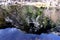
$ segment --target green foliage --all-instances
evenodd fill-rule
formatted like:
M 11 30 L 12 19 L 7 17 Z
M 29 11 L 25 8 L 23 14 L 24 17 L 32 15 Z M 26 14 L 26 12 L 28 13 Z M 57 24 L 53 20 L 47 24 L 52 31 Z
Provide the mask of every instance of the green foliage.
M 44 16 L 43 12 L 44 8 L 37 8 L 33 6 L 24 6 L 24 8 L 21 9 L 24 10 L 25 9 L 26 13 L 25 14 L 23 13 L 22 14 L 24 14 L 25 16 L 24 15 L 25 19 L 28 18 L 28 20 L 33 23 L 35 21 L 36 22 L 37 21 L 39 23 L 39 26 L 38 27 L 39 27 L 39 31 L 41 29 L 41 25 L 42 25 L 43 31 L 45 28 L 46 30 L 50 30 L 50 29 L 55 27 L 55 24 L 52 22 L 52 20 L 47 17 Z M 28 30 L 29 32 L 30 26 L 28 25 L 28 22 L 26 21 L 27 22 L 27 26 L 24 26 L 24 27 L 26 30 L 25 31 L 27 31 Z M 33 33 L 33 29 L 35 30 L 35 25 L 34 28 L 32 28 L 32 33 Z M 37 19 L 38 16 L 40 17 Z M 32 19 L 34 19 L 32 20 Z M 33 21 L 33 20 L 35 20 Z M 45 22 L 43 23 L 43 22 Z M 23 11 L 22 11 L 23 12 Z M 36 19 L 37 19 L 37 20 Z M 46 29 L 47 28 L 47 29 Z
M 12 24 L 14 23 L 14 25 L 18 26 L 18 28 L 20 28 L 21 30 L 26 31 L 28 33 L 30 32 L 30 29 L 32 29 L 31 31 L 32 33 L 37 33 L 37 32 L 39 33 L 41 31 L 40 29 L 45 30 L 45 29 L 48 30 L 56 26 L 54 26 L 54 23 L 51 21 L 51 19 L 49 19 L 49 18 L 44 16 L 43 11 L 45 9 L 42 7 L 41 8 L 38 8 L 34 6 L 23 6 L 22 7 L 17 5 L 11 5 L 11 6 L 8 6 L 8 9 L 4 9 L 5 11 L 2 10 L 6 18 L 7 16 L 10 17 L 10 19 L 12 19 L 13 20 L 13 23 Z M 30 24 L 30 22 L 33 23 L 33 28 L 32 25 L 29 25 Z M 36 28 L 38 28 L 38 30 L 35 32 Z M 35 24 L 38 25 L 38 27 L 35 26 Z M 3 20 L 3 22 L 5 21 Z M 44 31 L 41 32 L 41 33 Z M 2 21 L 1 19 L 0 19 Z M 17 23 L 17 22 L 19 22 Z M 34 23 L 34 22 L 36 22 Z M 37 23 L 39 23 L 37 24 Z M 17 25 L 17 24 L 19 24 Z M 34 29 L 34 31 L 33 30 Z M 1 22 L 0 22 L 1 23 Z M 39 24 L 39 25 L 38 25 Z M 32 28 L 31 27 L 32 27 Z

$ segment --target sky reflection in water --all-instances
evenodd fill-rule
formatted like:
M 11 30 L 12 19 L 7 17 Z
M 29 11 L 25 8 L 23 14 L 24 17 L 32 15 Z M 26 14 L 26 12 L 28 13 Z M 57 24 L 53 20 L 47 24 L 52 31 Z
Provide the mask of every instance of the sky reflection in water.
M 52 34 L 44 34 L 42 33 L 41 35 L 29 34 L 25 34 L 21 31 L 15 28 L 8 28 L 4 29 L 0 29 L 0 40 L 60 40 L 60 36 L 59 36 Z

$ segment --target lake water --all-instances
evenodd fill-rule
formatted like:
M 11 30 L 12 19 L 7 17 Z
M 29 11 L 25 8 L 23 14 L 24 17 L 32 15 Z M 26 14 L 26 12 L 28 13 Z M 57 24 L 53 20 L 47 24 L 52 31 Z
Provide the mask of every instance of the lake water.
M 18 29 L 14 28 L 8 28 L 4 29 L 0 29 L 0 40 L 60 40 L 60 36 L 59 36 L 52 34 L 46 34 L 42 33 L 41 35 L 31 34 L 26 34 Z

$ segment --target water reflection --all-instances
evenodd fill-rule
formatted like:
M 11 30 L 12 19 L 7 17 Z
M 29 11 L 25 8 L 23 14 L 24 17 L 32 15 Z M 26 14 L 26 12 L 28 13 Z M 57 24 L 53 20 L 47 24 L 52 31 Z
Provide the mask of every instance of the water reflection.
M 42 33 L 41 35 L 31 34 L 27 34 L 18 29 L 14 28 L 7 28 L 5 29 L 0 29 L 0 40 L 22 40 L 20 39 L 25 40 L 60 40 L 60 36 L 59 36 L 52 34 L 46 34 Z

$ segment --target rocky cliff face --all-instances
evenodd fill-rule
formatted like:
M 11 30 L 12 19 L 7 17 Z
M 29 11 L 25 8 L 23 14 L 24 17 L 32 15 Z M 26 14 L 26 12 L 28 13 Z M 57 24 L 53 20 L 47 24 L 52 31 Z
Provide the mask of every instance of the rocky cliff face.
M 55 23 L 58 21 L 60 16 L 59 17 L 60 13 L 59 15 L 60 11 L 60 9 L 56 8 L 47 8 L 49 9 L 45 9 L 44 12 L 45 16 L 47 16 L 52 19 Z

